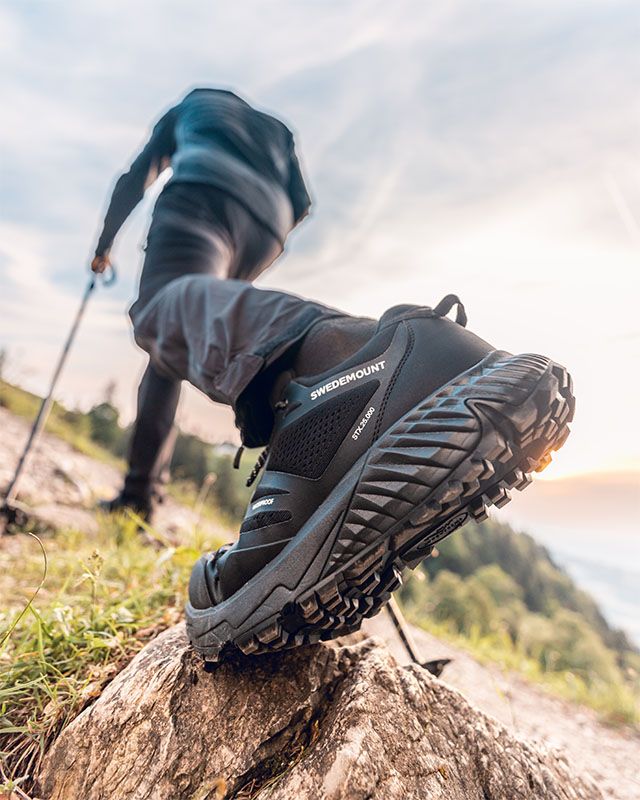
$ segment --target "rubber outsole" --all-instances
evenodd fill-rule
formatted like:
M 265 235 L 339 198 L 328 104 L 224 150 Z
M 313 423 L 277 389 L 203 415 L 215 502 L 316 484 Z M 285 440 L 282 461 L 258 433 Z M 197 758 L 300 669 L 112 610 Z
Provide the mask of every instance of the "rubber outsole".
M 544 469 L 567 438 L 575 404 L 570 376 L 564 368 L 544 357 L 530 354 L 515 356 L 495 352 L 413 408 L 374 443 L 359 471 L 353 490 L 326 538 L 331 544 L 313 552 L 313 584 L 305 587 L 302 580 L 288 591 L 280 609 L 272 604 L 256 610 L 253 625 L 251 608 L 236 629 L 221 609 L 232 606 L 235 596 L 213 609 L 201 610 L 187 605 L 187 629 L 194 648 L 207 660 L 217 661 L 233 650 L 256 655 L 334 638 L 357 630 L 365 618 L 375 615 L 400 585 L 404 568 L 414 568 L 432 552 L 433 546 L 471 519 L 481 521 L 487 517 L 486 506 L 502 507 L 510 500 L 509 489 L 523 490 L 531 481 L 530 473 Z

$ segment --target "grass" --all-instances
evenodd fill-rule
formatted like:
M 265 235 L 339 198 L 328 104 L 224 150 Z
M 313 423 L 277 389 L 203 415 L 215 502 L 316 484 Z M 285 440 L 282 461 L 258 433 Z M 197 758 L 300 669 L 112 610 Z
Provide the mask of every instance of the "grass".
M 45 578 L 43 553 L 37 539 L 24 535 L 13 536 L 0 551 L 0 594 L 10 602 L 0 615 L 0 760 L 5 781 L 0 790 L 11 791 L 16 784 L 28 792 L 43 752 L 60 730 L 100 693 L 106 684 L 152 637 L 181 618 L 190 568 L 203 549 L 220 546 L 218 541 L 206 540 L 197 531 L 180 546 L 148 546 L 136 531 L 136 522 L 131 519 L 103 518 L 97 535 L 89 538 L 76 530 L 61 531 L 43 541 L 48 566 Z

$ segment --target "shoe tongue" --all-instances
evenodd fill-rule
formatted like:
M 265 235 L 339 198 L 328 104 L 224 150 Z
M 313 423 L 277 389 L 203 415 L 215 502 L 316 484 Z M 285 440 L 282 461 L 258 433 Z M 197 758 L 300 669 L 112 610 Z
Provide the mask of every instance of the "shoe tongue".
M 276 404 L 286 398 L 289 392 L 289 388 L 296 375 L 291 368 L 280 373 L 274 382 L 272 389 L 270 393 L 269 402 L 271 409 L 275 411 Z
M 311 382 L 307 384 L 303 379 L 297 379 L 294 377 L 287 384 L 282 396 L 286 402 L 289 409 L 290 409 L 306 399 L 309 393 L 309 386 L 314 385 Z M 314 377 L 313 382 L 315 382 L 315 375 Z

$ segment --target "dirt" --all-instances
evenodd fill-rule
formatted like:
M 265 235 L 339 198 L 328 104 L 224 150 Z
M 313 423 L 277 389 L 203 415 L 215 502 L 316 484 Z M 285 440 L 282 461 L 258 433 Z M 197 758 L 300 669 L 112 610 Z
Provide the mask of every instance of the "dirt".
M 27 504 L 36 519 L 53 528 L 75 528 L 91 533 L 97 529 L 96 510 L 99 500 L 113 498 L 122 486 L 122 475 L 116 467 L 96 460 L 73 449 L 70 445 L 56 437 L 46 433 L 38 441 L 21 482 L 19 500 Z M 27 437 L 30 425 L 25 421 L 0 407 L 0 492 L 8 485 Z M 167 536 L 176 537 L 197 525 L 223 535 L 229 535 L 206 519 L 201 519 L 195 511 L 166 496 L 154 515 L 154 527 Z

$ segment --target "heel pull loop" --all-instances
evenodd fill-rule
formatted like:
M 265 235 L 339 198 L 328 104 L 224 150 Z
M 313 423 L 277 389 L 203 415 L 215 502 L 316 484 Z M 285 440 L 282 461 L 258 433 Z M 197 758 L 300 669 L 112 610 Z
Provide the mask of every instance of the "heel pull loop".
M 467 315 L 463 304 L 456 294 L 447 294 L 433 309 L 434 314 L 441 317 L 445 317 L 454 306 L 456 306 L 456 313 L 455 322 L 463 327 L 466 327 L 467 321 Z

